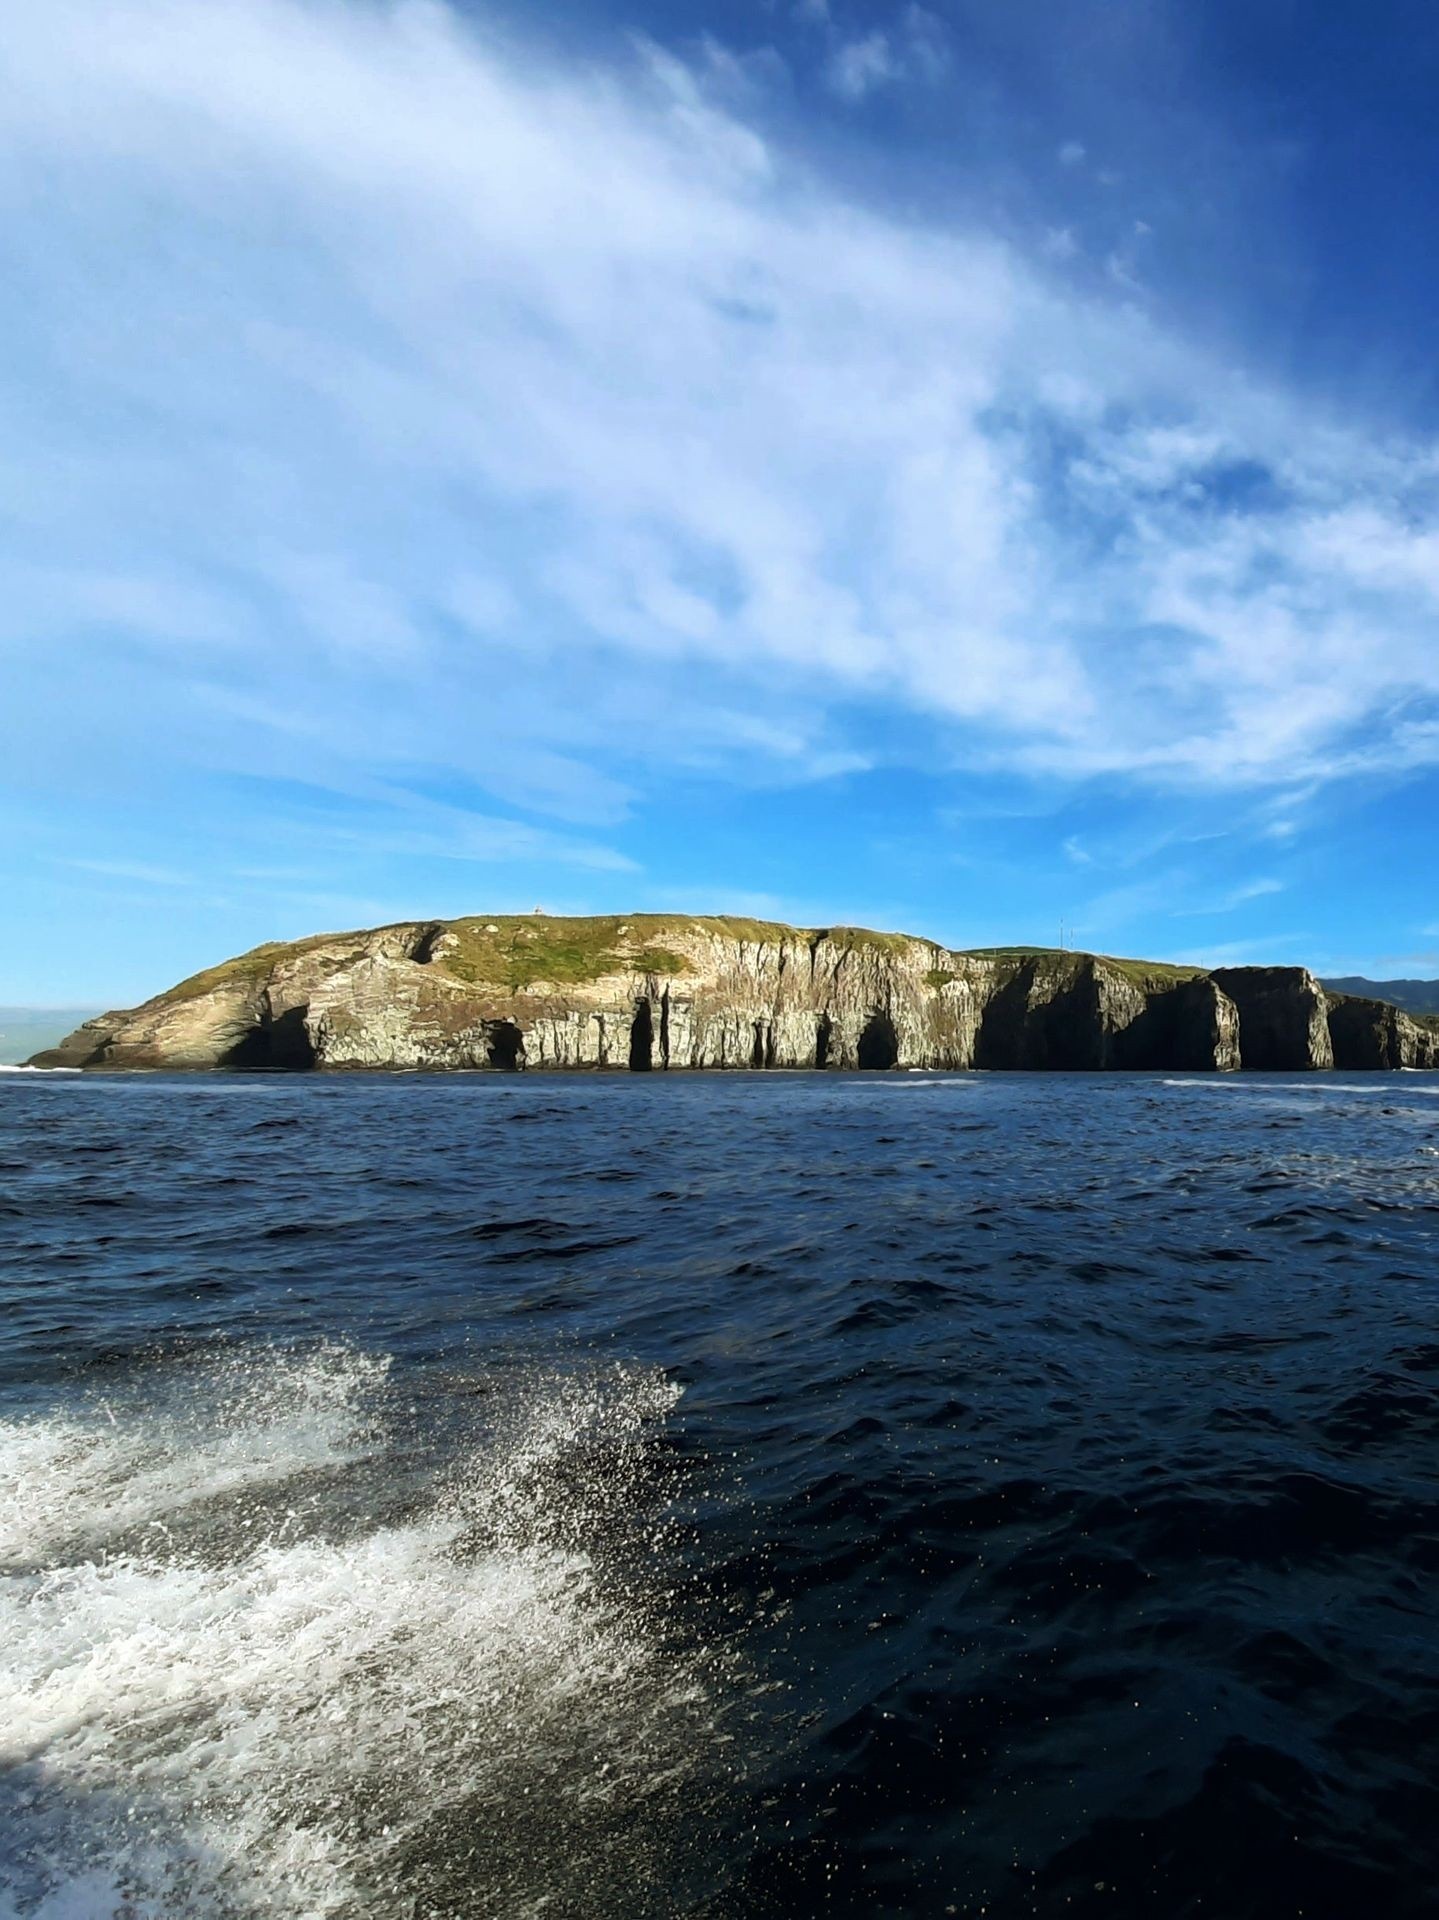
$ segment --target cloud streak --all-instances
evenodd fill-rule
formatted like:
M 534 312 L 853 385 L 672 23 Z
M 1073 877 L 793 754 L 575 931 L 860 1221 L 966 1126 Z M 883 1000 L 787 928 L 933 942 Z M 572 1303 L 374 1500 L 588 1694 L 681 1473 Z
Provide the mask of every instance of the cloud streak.
M 959 763 L 1078 780 L 1110 774 L 1157 787 L 1258 787 L 1439 763 L 1439 458 L 1214 365 L 1126 290 L 1078 295 L 1038 235 L 1032 257 L 984 232 L 907 222 L 861 206 L 709 95 L 703 74 L 654 49 L 611 71 L 555 64 L 428 3 L 363 8 L 334 0 L 52 0 L 11 22 L 0 57 L 14 111 L 0 137 L 7 219 L 19 238 L 4 356 L 11 385 L 0 494 L 14 512 L 12 643 L 37 702 L 56 652 L 74 664 L 74 740 L 85 736 L 87 661 L 121 674 L 131 702 L 109 724 L 136 731 L 158 709 L 174 747 L 226 772 L 362 766 L 400 787 L 418 769 L 462 776 L 516 811 L 613 826 L 655 782 L 696 763 L 737 782 L 819 777 L 896 748 L 878 716 L 924 716 Z M 927 17 L 912 9 L 902 42 L 844 48 L 849 97 L 940 55 Z M 561 837 L 558 858 L 602 865 L 624 857 Z
M 1205 917 L 1232 912 L 1256 900 L 1285 892 L 1285 883 L 1274 877 L 1261 877 L 1236 885 L 1218 899 L 1202 905 L 1173 909 L 1182 917 Z

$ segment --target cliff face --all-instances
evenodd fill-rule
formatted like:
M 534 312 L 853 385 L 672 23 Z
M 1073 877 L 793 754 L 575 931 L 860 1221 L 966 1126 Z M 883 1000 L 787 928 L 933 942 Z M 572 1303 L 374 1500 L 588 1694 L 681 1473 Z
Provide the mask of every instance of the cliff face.
M 991 1068 L 1231 1070 L 1235 1068 L 1437 1064 L 1434 1036 L 1391 1008 L 1349 1000 L 1331 1012 L 1319 984 L 1303 969 L 1227 969 L 1214 973 L 1063 952 L 951 952 L 924 940 L 852 929 L 807 930 L 740 919 L 636 915 L 630 919 L 562 920 L 537 917 L 416 923 L 261 948 L 191 979 L 135 1009 L 91 1020 L 34 1064 L 111 1068 L 603 1068 L 641 1071 L 690 1068 Z
M 1439 1067 L 1439 1033 L 1392 1004 L 1346 995 L 1328 994 L 1328 1019 L 1336 1065 L 1351 1070 Z
M 1326 997 L 1316 978 L 1305 968 L 1219 968 L 1209 977 L 1233 1002 L 1239 1015 L 1239 1047 L 1243 1066 L 1257 1070 L 1328 1069 L 1336 1063 L 1328 1025 Z

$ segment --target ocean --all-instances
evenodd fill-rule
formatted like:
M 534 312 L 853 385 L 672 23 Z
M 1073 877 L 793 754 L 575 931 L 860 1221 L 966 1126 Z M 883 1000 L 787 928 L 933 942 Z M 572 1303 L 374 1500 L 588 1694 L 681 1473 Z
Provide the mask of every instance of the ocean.
M 1439 1883 L 1439 1076 L 826 1075 L 88 1076 L 5 1073 L 0 1093 L 0 1915 L 38 1920 L 343 1916 L 348 1920 L 951 1915 L 1226 1920 L 1432 1915 Z

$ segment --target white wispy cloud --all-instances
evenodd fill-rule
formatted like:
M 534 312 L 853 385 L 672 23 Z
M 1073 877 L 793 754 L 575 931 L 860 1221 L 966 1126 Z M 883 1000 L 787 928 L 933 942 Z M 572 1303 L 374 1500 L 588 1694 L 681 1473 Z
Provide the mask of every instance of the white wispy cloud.
M 1233 908 L 1251 900 L 1285 891 L 1285 882 L 1273 877 L 1260 877 L 1237 886 L 1226 896 L 1224 904 L 1226 908 Z
M 834 46 L 824 73 L 831 90 L 849 103 L 858 103 L 878 89 L 911 79 L 933 84 L 942 78 L 950 64 L 949 34 L 941 19 L 920 6 L 911 3 L 889 30 L 874 30 Z
M 215 765 L 273 775 L 304 765 L 456 771 L 508 804 L 578 823 L 615 822 L 654 770 L 702 761 L 738 779 L 813 777 L 868 761 L 867 712 L 921 713 L 949 731 L 957 759 L 1037 774 L 1227 788 L 1439 763 L 1439 532 L 1434 448 L 1319 414 L 1300 397 L 1225 369 L 1120 295 L 1083 297 L 1010 241 L 864 208 L 744 120 L 732 73 L 712 50 L 691 66 L 654 47 L 607 73 L 514 46 L 434 3 L 362 6 L 335 0 L 49 0 L 8 22 L 0 62 L 9 102 L 0 151 L 17 264 L 0 345 L 11 407 L 0 463 L 0 498 L 13 512 L 6 617 L 22 693 L 54 695 L 56 655 L 78 663 L 67 696 L 77 739 L 119 726 Z M 854 100 L 903 73 L 924 79 L 947 57 L 938 23 L 913 8 L 894 26 L 836 49 L 831 83 Z M 0 745 L 30 751 L 24 699 L 0 717 Z M 580 837 L 554 835 L 567 859 L 620 859 Z
M 1176 954 L 1177 963 L 1206 967 L 1289 964 L 1312 964 L 1315 959 L 1313 931 L 1308 930 L 1275 933 L 1262 939 L 1242 940 L 1205 945 Z
M 851 101 L 860 101 L 877 88 L 903 77 L 903 64 L 886 32 L 875 31 L 839 46 L 831 57 L 826 73 L 832 90 L 842 98 Z
M 1284 892 L 1286 883 L 1274 877 L 1260 877 L 1236 885 L 1219 897 L 1203 904 L 1173 909 L 1181 917 L 1194 917 L 1231 912 L 1255 900 Z

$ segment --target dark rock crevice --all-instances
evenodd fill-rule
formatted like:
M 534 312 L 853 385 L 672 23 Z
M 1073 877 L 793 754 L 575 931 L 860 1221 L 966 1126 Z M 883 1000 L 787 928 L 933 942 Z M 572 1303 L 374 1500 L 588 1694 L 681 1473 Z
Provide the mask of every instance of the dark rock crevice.
M 631 1072 L 649 1072 L 653 1065 L 654 1028 L 651 1004 L 647 998 L 635 1002 L 635 1013 L 630 1032 L 628 1065 Z
M 447 930 L 442 922 L 432 922 L 418 929 L 407 957 L 416 964 L 428 965 L 433 962 L 437 947 Z
M 1037 962 L 1026 963 L 988 999 L 982 1013 L 975 1043 L 975 1065 L 990 1070 L 1095 1070 L 1105 1065 L 1097 984 L 1092 963 L 1079 966 L 1063 979 L 1041 978 Z
M 833 1021 L 827 1012 L 820 1016 L 816 1028 L 815 1053 L 814 1064 L 817 1069 L 824 1069 L 828 1067 L 833 1041 Z
M 316 1066 L 315 1051 L 306 1026 L 307 1008 L 302 1005 L 289 1008 L 277 1016 L 273 1014 L 268 993 L 262 997 L 259 1019 L 221 1058 L 218 1064 L 225 1069 L 241 1071 L 304 1071 Z
M 862 1070 L 886 1070 L 894 1068 L 898 1062 L 898 1036 L 893 1019 L 886 1010 L 875 1008 L 860 1035 L 857 1050 L 857 1065 Z
M 499 1020 L 488 1024 L 486 1032 L 486 1054 L 490 1067 L 506 1071 L 518 1071 L 524 1064 L 524 1036 L 518 1025 L 511 1021 Z
M 1228 1070 L 1238 1065 L 1234 1036 L 1237 1029 L 1237 1016 L 1231 1004 L 1212 979 L 1201 977 L 1180 982 L 1167 990 L 1149 995 L 1143 1010 L 1113 1040 L 1111 1065 L 1130 1071 L 1161 1070 L 1185 1072 Z

